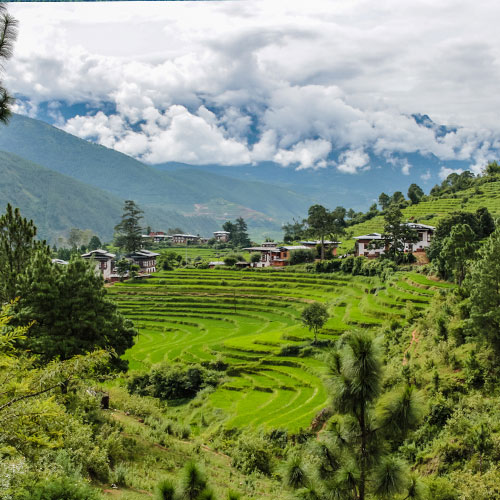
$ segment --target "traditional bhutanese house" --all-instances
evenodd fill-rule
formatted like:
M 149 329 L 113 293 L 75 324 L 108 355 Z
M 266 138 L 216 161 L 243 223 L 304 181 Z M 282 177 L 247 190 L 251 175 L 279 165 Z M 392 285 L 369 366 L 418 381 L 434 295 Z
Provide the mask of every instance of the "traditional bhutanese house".
M 251 267 L 267 267 L 271 266 L 278 267 L 283 267 L 288 265 L 291 252 L 297 250 L 309 250 L 309 248 L 303 245 L 291 246 L 281 246 L 277 247 L 263 246 L 256 247 L 250 247 L 243 249 L 250 252 L 261 252 L 261 259 L 258 263 L 253 263 Z
M 355 256 L 364 256 L 370 258 L 374 258 L 378 257 L 385 252 L 385 240 L 380 233 L 370 233 L 368 234 L 355 237 L 353 238 L 356 240 L 355 251 Z
M 274 248 L 277 247 L 277 243 L 275 242 L 264 242 L 263 244 L 262 242 L 262 247 L 270 248 Z
M 355 237 L 356 243 L 356 247 L 355 256 L 365 256 L 369 258 L 375 258 L 385 253 L 387 246 L 385 240 L 380 233 L 371 233 L 369 234 Z M 424 252 L 426 248 L 430 246 L 432 236 L 435 230 L 435 227 L 416 223 L 405 223 L 405 225 L 416 231 L 418 237 L 418 241 L 414 243 L 405 243 L 403 251 L 412 253 L 417 252 Z
M 209 267 L 210 269 L 214 269 L 216 267 L 225 265 L 226 264 L 222 261 L 211 261 L 213 262 L 209 262 Z
M 172 236 L 172 243 L 175 244 L 186 244 L 188 243 L 197 244 L 199 243 L 201 238 L 199 236 L 186 234 L 175 234 L 173 235 Z
M 127 258 L 130 259 L 133 263 L 138 265 L 140 269 L 140 273 L 146 274 L 150 274 L 156 271 L 156 259 L 160 254 L 143 249 L 127 255 Z
M 52 263 L 60 265 L 68 265 L 68 262 L 64 260 L 55 258 L 50 260 L 52 261 Z
M 93 250 L 85 254 L 81 255 L 82 258 L 87 259 L 92 259 L 95 261 L 95 265 L 96 271 L 99 271 L 102 275 L 105 281 L 110 281 L 111 273 L 112 275 L 113 261 L 116 255 L 101 249 L 96 249 L 98 250 Z
M 149 234 L 143 235 L 141 236 L 144 240 L 156 243 L 161 243 L 167 241 L 172 238 L 171 237 L 171 236 L 164 233 L 164 232 L 158 231 L 160 232 L 150 232 Z
M 324 243 L 325 249 L 332 249 L 332 251 L 333 255 L 337 255 L 337 247 L 342 243 L 339 241 L 334 241 L 326 240 L 322 243 Z M 300 241 L 301 245 L 305 246 L 311 249 L 316 248 L 317 245 L 321 244 L 321 243 L 320 239 L 315 241 Z
M 224 243 L 229 241 L 230 232 L 224 231 L 217 231 L 213 233 L 215 239 L 220 242 L 224 242 Z

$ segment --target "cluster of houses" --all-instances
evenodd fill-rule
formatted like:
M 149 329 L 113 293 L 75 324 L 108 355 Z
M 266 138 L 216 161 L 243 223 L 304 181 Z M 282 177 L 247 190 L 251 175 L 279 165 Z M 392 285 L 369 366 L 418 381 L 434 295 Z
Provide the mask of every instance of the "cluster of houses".
M 282 246 L 272 242 L 266 242 L 259 246 L 245 248 L 246 251 L 260 253 L 261 257 L 259 262 L 248 264 L 253 267 L 282 267 L 287 266 L 292 252 L 298 250 L 303 250 L 315 248 L 321 241 L 301 241 L 300 245 L 286 246 Z M 364 256 L 368 258 L 376 258 L 385 253 L 389 247 L 383 235 L 379 233 L 372 233 L 354 237 L 356 241 L 355 250 L 355 256 Z M 429 247 L 435 227 L 427 225 L 414 223 L 406 223 L 406 225 L 415 231 L 418 236 L 418 241 L 414 243 L 404 243 L 404 252 L 414 253 L 425 252 L 425 249 Z M 330 250 L 335 255 L 337 255 L 337 249 L 341 242 L 340 241 L 324 241 L 325 248 Z M 220 263 L 210 263 L 213 264 L 222 264 Z
M 95 263 L 96 271 L 100 272 L 106 282 L 113 282 L 118 281 L 123 278 L 123 275 L 119 275 L 115 268 L 115 262 L 116 255 L 105 250 L 101 249 L 96 249 L 82 255 L 82 258 L 87 259 L 92 259 Z M 130 254 L 125 257 L 132 264 L 136 264 L 139 268 L 138 276 L 146 276 L 156 271 L 156 259 L 161 254 L 142 249 Z
M 148 234 L 142 235 L 143 241 L 157 243 L 169 242 L 175 245 L 188 245 L 186 244 L 197 245 L 208 243 L 209 239 L 198 235 L 186 234 L 174 234 L 170 235 L 160 231 L 161 232 L 151 232 Z M 216 241 L 225 243 L 229 241 L 230 232 L 224 231 L 217 231 L 213 233 L 213 237 Z
M 301 241 L 299 245 L 279 245 L 274 242 L 265 242 L 260 246 L 248 247 L 243 250 L 254 253 L 260 253 L 260 260 L 256 262 L 239 262 L 235 265 L 242 267 L 283 267 L 288 265 L 292 252 L 299 250 L 308 250 L 316 248 L 320 241 Z M 389 247 L 383 235 L 379 233 L 371 233 L 355 237 L 355 255 L 370 258 L 377 258 L 386 252 Z M 105 281 L 112 282 L 120 280 L 123 276 L 117 273 L 115 267 L 115 254 L 102 249 L 96 249 L 82 255 L 83 259 L 91 259 L 95 262 L 96 270 L 102 274 Z M 433 226 L 415 223 L 405 224 L 416 232 L 418 236 L 418 241 L 404 244 L 404 251 L 411 253 L 424 252 L 429 246 L 435 230 Z M 125 256 L 129 261 L 139 267 L 139 276 L 147 276 L 156 271 L 156 259 L 161 254 L 142 249 Z M 161 232 L 156 232 L 144 236 L 155 242 L 169 240 L 177 244 L 186 244 L 190 242 L 198 244 L 206 240 L 198 236 L 182 234 L 167 235 Z M 337 249 L 341 242 L 327 240 L 322 243 L 333 255 L 337 255 Z M 225 231 L 214 232 L 214 238 L 222 242 L 228 242 L 230 233 Z M 213 268 L 224 264 L 224 262 L 210 262 L 209 267 Z M 57 263 L 66 263 L 62 261 Z

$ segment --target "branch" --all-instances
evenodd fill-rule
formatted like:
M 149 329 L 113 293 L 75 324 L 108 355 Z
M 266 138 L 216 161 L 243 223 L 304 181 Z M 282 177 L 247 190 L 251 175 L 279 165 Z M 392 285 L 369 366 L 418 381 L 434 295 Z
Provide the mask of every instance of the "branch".
M 40 395 L 50 391 L 58 387 L 60 387 L 63 382 L 59 382 L 59 383 L 34 393 L 29 394 L 15 398 L 4 404 L 0 406 L 0 412 L 14 404 L 20 401 Z

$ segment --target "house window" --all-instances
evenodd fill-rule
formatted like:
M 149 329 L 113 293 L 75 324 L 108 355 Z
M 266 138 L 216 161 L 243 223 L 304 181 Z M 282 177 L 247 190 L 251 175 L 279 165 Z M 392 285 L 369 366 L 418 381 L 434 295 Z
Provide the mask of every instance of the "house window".
M 107 263 L 106 261 L 102 261 L 100 267 L 102 270 L 107 269 Z

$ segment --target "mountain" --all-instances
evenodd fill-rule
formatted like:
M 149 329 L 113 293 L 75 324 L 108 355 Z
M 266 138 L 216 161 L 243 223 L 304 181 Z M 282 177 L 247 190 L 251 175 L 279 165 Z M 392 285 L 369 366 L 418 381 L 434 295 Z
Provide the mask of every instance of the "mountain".
M 248 216 L 251 234 L 266 232 L 271 233 L 279 231 L 283 222 L 303 216 L 311 202 L 310 197 L 298 194 L 287 188 L 253 180 L 236 179 L 209 171 L 192 168 L 179 169 L 173 172 L 165 172 L 142 163 L 122 153 L 85 141 L 43 122 L 14 114 L 9 125 L 0 129 L 0 149 L 20 156 L 32 162 L 107 192 L 122 199 L 133 199 L 150 214 L 158 213 L 158 217 L 163 220 L 166 212 L 183 216 L 192 216 L 181 226 L 184 230 L 207 235 L 230 216 Z M 200 217 L 205 217 L 203 225 L 194 222 Z M 168 223 L 169 228 L 178 224 Z
M 8 202 L 16 207 L 20 207 L 23 216 L 34 220 L 37 227 L 39 237 L 52 243 L 57 242 L 58 237 L 66 237 L 70 228 L 90 229 L 101 238 L 109 241 L 113 235 L 113 229 L 119 220 L 122 212 L 123 200 L 104 191 L 76 180 L 72 178 L 41 166 L 8 152 L 0 151 L 0 207 L 2 211 Z M 148 206 L 145 210 L 144 224 L 154 227 L 179 227 L 186 228 L 195 233 L 203 233 L 217 230 L 221 225 L 211 217 L 201 215 L 191 217 L 160 207 L 153 208 Z

